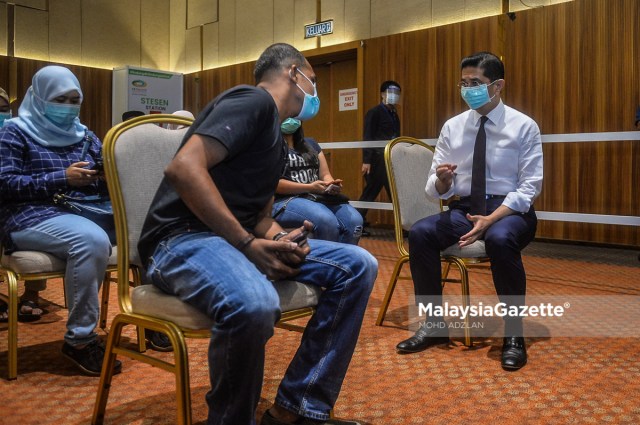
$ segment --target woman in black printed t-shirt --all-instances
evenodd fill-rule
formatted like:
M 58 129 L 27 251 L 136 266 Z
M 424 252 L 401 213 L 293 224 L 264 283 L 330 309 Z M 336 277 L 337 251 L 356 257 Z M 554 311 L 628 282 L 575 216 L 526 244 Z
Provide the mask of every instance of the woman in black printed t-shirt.
M 342 188 L 342 180 L 333 178 L 329 170 L 326 159 L 320 147 L 313 139 L 305 138 L 299 120 L 289 118 L 282 123 L 281 130 L 289 147 L 285 172 L 278 185 L 273 210 L 274 218 L 285 228 L 299 227 L 306 219 L 314 224 L 314 238 L 345 243 L 358 244 L 362 231 L 362 216 L 348 203 L 331 202 L 332 197 L 336 199 Z M 322 202 L 323 199 L 330 202 Z

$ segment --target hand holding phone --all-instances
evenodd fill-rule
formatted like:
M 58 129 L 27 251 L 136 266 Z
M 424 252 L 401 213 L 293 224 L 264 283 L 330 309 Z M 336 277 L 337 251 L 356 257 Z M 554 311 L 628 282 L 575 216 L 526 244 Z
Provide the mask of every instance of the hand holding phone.
M 103 173 L 104 171 L 104 165 L 102 161 L 99 160 L 95 162 L 95 164 L 89 169 L 98 171 L 98 173 Z
M 298 246 L 303 246 L 307 243 L 307 239 L 308 231 L 305 229 L 293 238 L 292 237 L 291 242 L 294 242 L 298 244 Z
M 329 184 L 324 191 L 325 194 L 334 194 L 339 192 L 341 188 L 339 185 L 333 184 Z

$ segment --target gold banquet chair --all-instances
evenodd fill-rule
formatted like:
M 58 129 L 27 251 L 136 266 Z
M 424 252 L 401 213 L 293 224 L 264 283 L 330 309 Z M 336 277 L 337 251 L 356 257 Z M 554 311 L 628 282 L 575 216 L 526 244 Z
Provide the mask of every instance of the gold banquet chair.
M 434 153 L 434 148 L 416 139 L 408 137 L 398 137 L 390 142 L 385 148 L 385 161 L 390 187 L 393 205 L 395 234 L 397 246 L 400 256 L 396 263 L 375 324 L 382 325 L 393 293 L 398 280 L 403 279 L 410 280 L 410 278 L 399 276 L 403 266 L 409 260 L 409 254 L 405 246 L 403 231 L 409 231 L 412 225 L 419 220 L 442 211 L 442 203 L 429 198 L 425 195 L 425 188 Z M 477 241 L 468 247 L 460 248 L 455 244 L 441 252 L 441 260 L 444 264 L 442 283 L 455 282 L 461 284 L 463 306 L 469 305 L 470 299 L 468 269 L 474 266 L 488 267 L 489 260 L 485 250 L 484 241 Z M 467 347 L 472 345 L 468 317 L 465 319 L 464 342 Z M 449 272 L 452 265 L 459 270 L 460 279 L 449 278 Z
M 66 266 L 66 262 L 48 253 L 39 251 L 16 251 L 10 254 L 5 254 L 4 249 L 0 245 L 0 279 L 8 284 L 7 296 L 0 296 L 8 305 L 8 380 L 17 379 L 18 328 L 18 281 L 23 281 L 60 278 L 64 280 Z M 109 292 L 109 285 L 112 280 L 111 273 L 117 271 L 116 263 L 117 257 L 117 247 L 114 246 L 108 264 L 102 286 L 102 294 L 99 325 L 102 329 L 106 329 L 106 317 L 108 308 Z M 63 280 L 63 288 L 66 308 L 66 293 Z
M 188 355 L 185 337 L 209 338 L 213 323 L 209 318 L 177 297 L 163 293 L 152 285 L 143 285 L 129 288 L 128 271 L 131 266 L 135 281 L 140 282 L 142 264 L 137 251 L 139 236 L 149 207 L 163 177 L 164 168 L 172 160 L 192 120 L 181 117 L 159 114 L 135 118 L 113 127 L 106 136 L 103 151 L 106 173 L 113 204 L 118 245 L 118 297 L 121 312 L 113 319 L 109 336 L 91 424 L 103 424 L 109 391 L 112 384 L 113 367 L 117 355 L 122 355 L 174 373 L 176 381 L 177 413 L 176 424 L 191 424 L 191 411 Z M 282 322 L 313 314 L 320 294 L 319 288 L 289 281 L 275 283 L 281 302 Z M 141 334 L 141 329 L 149 329 L 161 332 L 168 336 L 174 349 L 173 364 L 144 353 L 144 338 Z M 132 349 L 122 338 L 123 328 L 128 325 L 138 326 L 141 350 Z M 187 128 L 179 130 L 166 130 L 155 123 L 183 124 Z

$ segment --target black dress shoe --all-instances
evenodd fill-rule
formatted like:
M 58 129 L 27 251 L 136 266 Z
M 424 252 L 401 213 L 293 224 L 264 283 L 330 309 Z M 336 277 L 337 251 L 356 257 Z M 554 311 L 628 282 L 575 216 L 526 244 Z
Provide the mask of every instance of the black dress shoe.
M 448 333 L 445 322 L 432 323 L 428 322 L 426 323 L 422 323 L 415 335 L 399 343 L 396 347 L 396 351 L 399 353 L 414 353 L 423 351 L 429 347 L 449 342 Z
M 523 367 L 527 362 L 527 358 L 526 347 L 524 337 L 505 337 L 503 341 L 502 356 L 502 368 L 506 370 L 517 370 Z
M 174 350 L 169 339 L 168 336 L 163 333 L 147 329 L 145 329 L 145 338 L 147 343 L 150 348 L 156 351 L 165 352 L 170 352 Z

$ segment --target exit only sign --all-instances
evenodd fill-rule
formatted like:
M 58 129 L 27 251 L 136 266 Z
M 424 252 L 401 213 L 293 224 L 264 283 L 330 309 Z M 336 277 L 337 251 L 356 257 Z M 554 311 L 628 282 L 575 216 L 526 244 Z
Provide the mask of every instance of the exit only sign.
M 305 39 L 329 34 L 333 33 L 333 20 L 328 20 L 322 22 L 306 25 L 305 26 Z

